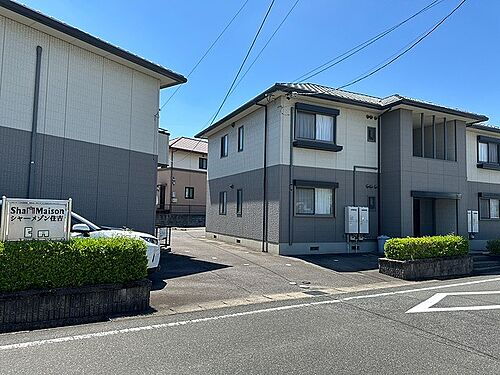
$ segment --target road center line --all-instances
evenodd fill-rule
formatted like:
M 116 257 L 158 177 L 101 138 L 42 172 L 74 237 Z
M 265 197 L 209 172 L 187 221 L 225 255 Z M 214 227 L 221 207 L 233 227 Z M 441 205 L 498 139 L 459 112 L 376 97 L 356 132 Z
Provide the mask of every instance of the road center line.
M 155 330 L 191 324 L 225 319 L 237 317 L 254 315 L 264 313 L 304 308 L 322 305 L 328 305 L 351 300 L 372 298 L 425 291 L 477 284 L 500 281 L 500 277 L 491 279 L 481 280 L 460 283 L 398 291 L 350 297 L 313 302 L 290 305 L 269 308 L 216 316 L 174 322 L 127 328 L 117 330 L 113 330 L 77 335 L 48 339 L 10 344 L 0 346 L 0 351 L 29 348 L 51 344 L 85 340 L 95 338 L 111 336 L 122 334 L 145 331 Z

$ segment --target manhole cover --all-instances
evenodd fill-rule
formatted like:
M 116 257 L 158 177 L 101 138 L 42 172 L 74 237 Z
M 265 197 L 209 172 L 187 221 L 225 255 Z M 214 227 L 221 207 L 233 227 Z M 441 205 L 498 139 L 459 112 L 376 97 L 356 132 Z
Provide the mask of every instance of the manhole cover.
M 308 291 L 305 291 L 302 293 L 314 296 L 317 296 L 328 295 L 328 293 L 322 291 L 316 290 L 312 290 Z

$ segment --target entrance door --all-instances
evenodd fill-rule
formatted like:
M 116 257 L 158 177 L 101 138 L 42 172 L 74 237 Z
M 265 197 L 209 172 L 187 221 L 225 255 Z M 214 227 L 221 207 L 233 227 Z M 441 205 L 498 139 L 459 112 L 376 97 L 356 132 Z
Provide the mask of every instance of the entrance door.
M 449 199 L 421 198 L 413 198 L 413 232 L 415 237 L 437 235 L 435 234 L 442 235 L 453 233 L 457 233 L 457 201 Z

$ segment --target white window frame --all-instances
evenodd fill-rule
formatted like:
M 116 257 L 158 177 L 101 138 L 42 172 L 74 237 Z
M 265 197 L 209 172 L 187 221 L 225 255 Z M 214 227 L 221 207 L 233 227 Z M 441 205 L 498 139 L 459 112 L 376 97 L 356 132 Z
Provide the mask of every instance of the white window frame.
M 336 189 L 332 187 L 308 186 L 297 185 L 294 189 L 294 216 L 301 217 L 335 217 L 335 191 Z M 299 202 L 297 200 L 298 196 L 297 191 L 299 189 L 310 190 L 314 190 L 313 203 L 313 213 L 298 212 L 297 206 Z M 330 190 L 331 194 L 330 197 L 330 213 L 317 213 L 319 209 L 318 200 L 319 193 L 326 190 Z
M 227 191 L 221 191 L 223 192 L 219 192 L 219 215 L 226 215 L 227 213 Z
M 242 152 L 244 149 L 244 126 L 240 126 L 238 129 L 238 152 Z
M 221 137 L 220 146 L 220 156 L 221 158 L 229 156 L 228 155 L 228 134 L 226 134 Z
M 195 190 L 194 187 L 190 187 L 186 186 L 185 189 L 185 194 L 184 198 L 187 199 L 191 200 L 194 199 Z M 189 195 L 188 192 L 192 192 L 192 196 Z
M 296 112 L 296 116 L 298 117 L 300 113 L 308 114 L 310 115 L 314 115 L 314 134 L 313 138 L 302 137 L 298 136 L 298 122 L 296 118 L 295 126 L 295 139 L 300 140 L 307 140 L 335 144 L 336 138 L 336 116 L 318 113 L 311 112 L 306 110 L 302 110 L 298 109 Z M 327 140 L 318 138 L 319 131 L 318 130 L 319 124 L 323 124 L 323 120 L 327 119 L 327 118 L 331 120 L 331 127 L 330 129 L 331 139 Z M 318 119 L 320 120 L 318 123 Z

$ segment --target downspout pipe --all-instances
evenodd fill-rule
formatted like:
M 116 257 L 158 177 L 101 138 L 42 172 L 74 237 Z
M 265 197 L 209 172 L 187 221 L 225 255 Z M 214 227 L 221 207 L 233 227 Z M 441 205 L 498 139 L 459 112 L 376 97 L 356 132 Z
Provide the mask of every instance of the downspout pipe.
M 32 117 L 31 142 L 30 149 L 30 158 L 28 182 L 28 198 L 35 198 L 36 182 L 36 149 L 38 126 L 38 113 L 40 90 L 41 63 L 42 53 L 42 47 L 37 45 L 36 50 L 36 59 L 35 78 L 34 93 Z
M 257 102 L 255 104 L 264 108 L 264 134 L 263 141 L 264 145 L 263 152 L 263 202 L 262 225 L 262 252 L 268 252 L 268 228 L 267 211 L 268 207 L 267 196 L 267 144 L 268 122 L 268 109 L 266 104 L 261 104 Z

